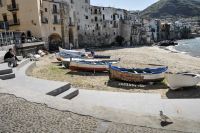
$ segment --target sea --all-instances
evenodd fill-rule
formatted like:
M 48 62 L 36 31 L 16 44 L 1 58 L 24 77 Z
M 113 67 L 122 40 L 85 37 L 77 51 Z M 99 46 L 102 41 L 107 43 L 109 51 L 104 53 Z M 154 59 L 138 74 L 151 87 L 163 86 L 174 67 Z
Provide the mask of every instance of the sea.
M 178 45 L 174 46 L 171 46 L 167 47 L 167 49 L 174 52 L 178 52 L 191 55 L 191 56 L 198 57 L 200 58 L 200 37 L 192 39 L 181 40 L 179 40 L 177 41 Z

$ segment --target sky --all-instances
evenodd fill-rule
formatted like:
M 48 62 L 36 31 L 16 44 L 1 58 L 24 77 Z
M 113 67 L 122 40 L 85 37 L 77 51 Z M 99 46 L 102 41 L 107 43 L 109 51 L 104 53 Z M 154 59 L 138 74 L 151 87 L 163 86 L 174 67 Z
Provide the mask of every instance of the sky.
M 94 5 L 98 6 L 102 6 L 109 7 L 107 6 L 113 7 L 125 9 L 130 10 L 142 10 L 146 8 L 150 5 L 158 1 L 159 0 L 91 0 L 91 4 Z

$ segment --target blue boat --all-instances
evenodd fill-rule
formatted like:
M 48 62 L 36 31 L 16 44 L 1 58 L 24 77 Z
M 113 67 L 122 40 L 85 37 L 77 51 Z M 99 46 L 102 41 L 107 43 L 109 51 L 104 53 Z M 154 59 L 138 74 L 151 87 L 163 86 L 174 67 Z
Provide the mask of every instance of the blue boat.
M 158 82 L 163 80 L 164 79 L 164 75 L 165 73 L 168 69 L 168 67 L 164 66 L 163 67 L 149 68 L 134 68 L 130 69 L 122 68 L 115 66 L 110 65 L 109 68 L 109 78 L 112 80 L 118 80 L 127 82 L 138 83 L 154 82 Z

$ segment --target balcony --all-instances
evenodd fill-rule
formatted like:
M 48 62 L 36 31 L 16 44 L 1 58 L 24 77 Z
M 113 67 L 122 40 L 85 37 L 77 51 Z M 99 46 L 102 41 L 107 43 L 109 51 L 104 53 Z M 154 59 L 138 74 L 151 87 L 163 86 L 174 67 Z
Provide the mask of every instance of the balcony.
M 46 24 L 48 24 L 48 18 L 44 17 L 41 17 L 41 23 Z
M 57 10 L 53 9 L 52 12 L 52 14 L 60 14 L 60 10 Z
M 53 24 L 60 25 L 61 24 L 60 20 L 55 20 L 54 19 Z
M 100 30 L 101 29 L 98 25 L 97 27 L 96 25 L 95 30 Z
M 19 10 L 19 5 L 17 4 L 9 4 L 11 5 L 7 5 L 7 10 L 10 11 L 15 11 Z
M 9 20 L 8 22 L 9 26 L 13 26 L 20 25 L 20 20 L 18 19 L 16 20 Z
M 69 26 L 71 27 L 75 26 L 75 23 L 73 22 L 69 22 Z

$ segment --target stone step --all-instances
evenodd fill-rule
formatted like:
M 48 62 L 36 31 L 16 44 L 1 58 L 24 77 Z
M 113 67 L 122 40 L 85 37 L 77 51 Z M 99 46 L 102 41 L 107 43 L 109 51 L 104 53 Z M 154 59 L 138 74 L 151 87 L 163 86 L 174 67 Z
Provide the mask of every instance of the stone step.
M 20 69 L 30 62 L 30 59 L 23 59 L 21 60 L 20 58 L 21 61 L 17 63 L 19 64 L 16 69 L 19 70 Z
M 79 94 L 79 90 L 75 88 L 70 88 L 70 89 L 64 92 L 57 96 L 58 97 L 59 97 L 70 100 L 77 96 Z
M 14 71 L 10 68 L 1 68 L 0 66 L 0 75 L 8 74 L 13 72 Z
M 15 74 L 14 73 L 10 73 L 8 74 L 0 75 L 0 79 L 3 80 L 11 79 L 15 78 Z
M 23 60 L 23 56 L 17 56 L 17 57 L 19 60 Z
M 56 96 L 70 89 L 71 88 L 71 84 L 69 83 L 59 88 L 47 93 L 47 95 Z

